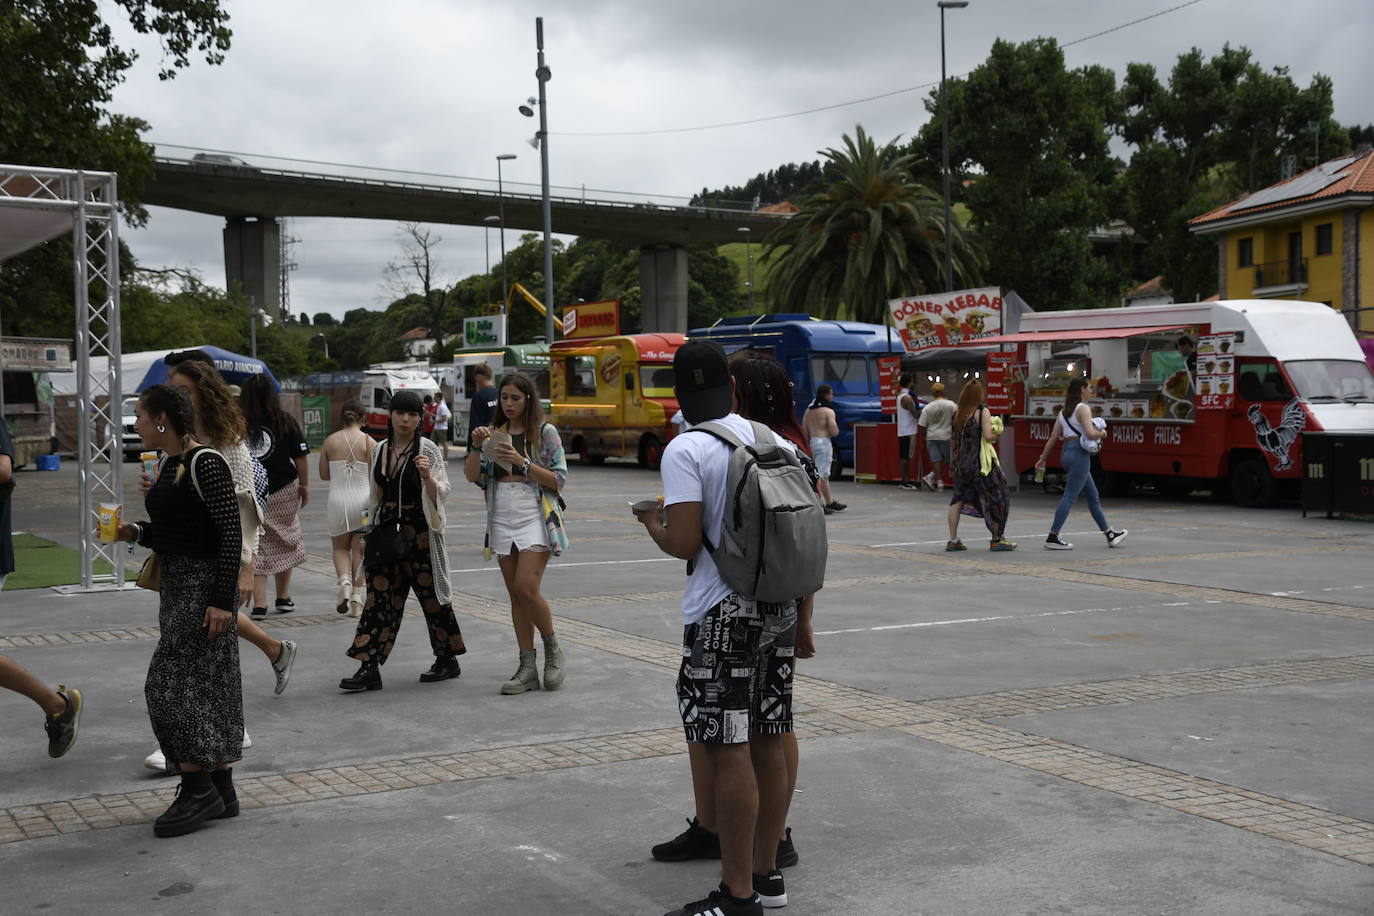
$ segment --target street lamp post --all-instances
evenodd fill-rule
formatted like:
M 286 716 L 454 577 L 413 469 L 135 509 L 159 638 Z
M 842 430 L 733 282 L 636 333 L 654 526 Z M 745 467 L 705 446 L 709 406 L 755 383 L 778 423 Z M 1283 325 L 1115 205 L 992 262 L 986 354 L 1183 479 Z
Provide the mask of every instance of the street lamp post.
M 942 157 L 944 216 L 944 244 L 946 291 L 953 291 L 954 285 L 951 239 L 951 219 L 948 112 L 946 90 L 945 10 L 967 8 L 969 0 L 939 0 L 941 27 L 941 80 L 940 101 L 942 128 Z
M 486 304 L 490 304 L 490 264 L 489 231 L 492 224 L 500 223 L 500 218 L 495 215 L 484 217 L 484 235 L 486 266 L 484 295 Z
M 516 154 L 498 154 L 496 157 L 498 169 L 498 198 L 502 281 L 501 315 L 506 313 L 508 294 L 505 255 L 504 232 L 504 197 L 501 162 L 516 159 Z
M 541 162 L 541 183 L 545 289 L 545 336 L 547 344 L 552 344 L 554 332 L 553 311 L 554 288 L 551 234 L 552 230 L 549 168 L 546 84 L 551 78 L 551 71 L 545 62 L 542 17 L 536 17 L 537 62 L 536 77 L 538 84 L 538 98 L 530 97 L 525 105 L 517 106 L 520 113 L 527 117 L 534 117 L 534 105 L 538 107 L 540 128 L 529 142 L 540 150 Z
M 752 316 L 754 309 L 754 287 L 752 267 L 751 230 L 748 226 L 737 229 L 744 234 L 746 247 L 747 277 L 746 282 L 748 311 Z
M 322 339 L 323 347 L 323 355 L 326 360 L 330 359 L 328 343 L 328 339 L 324 332 L 317 332 L 315 336 Z

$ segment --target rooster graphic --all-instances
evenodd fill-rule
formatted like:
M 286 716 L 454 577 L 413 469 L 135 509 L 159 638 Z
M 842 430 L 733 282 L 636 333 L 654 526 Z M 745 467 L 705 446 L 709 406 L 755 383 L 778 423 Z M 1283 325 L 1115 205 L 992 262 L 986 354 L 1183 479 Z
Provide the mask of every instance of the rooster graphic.
M 1306 414 L 1299 399 L 1292 399 L 1285 405 L 1279 422 L 1276 427 L 1264 416 L 1260 404 L 1254 404 L 1249 407 L 1247 415 L 1255 430 L 1257 445 L 1275 459 L 1275 470 L 1280 471 L 1286 470 L 1292 466 L 1291 447 L 1306 423 Z

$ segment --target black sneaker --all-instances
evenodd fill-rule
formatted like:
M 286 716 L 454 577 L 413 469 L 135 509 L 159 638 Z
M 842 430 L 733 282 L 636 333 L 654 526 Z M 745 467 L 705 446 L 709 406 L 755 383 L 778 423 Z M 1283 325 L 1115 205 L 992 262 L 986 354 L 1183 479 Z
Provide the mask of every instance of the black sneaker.
M 66 708 L 59 715 L 46 717 L 45 728 L 49 742 L 48 754 L 52 758 L 61 758 L 71 747 L 77 738 L 82 706 L 82 697 L 80 691 L 74 688 L 70 689 L 60 684 L 56 692 L 66 700 Z
M 762 916 L 763 908 L 757 893 L 748 902 L 737 903 L 733 897 L 727 893 L 723 885 L 712 891 L 705 899 L 690 903 L 679 909 L 670 911 L 664 916 Z
M 292 599 L 288 598 L 277 598 L 275 601 L 275 611 L 280 614 L 293 612 L 296 608 Z
M 651 854 L 656 861 L 675 862 L 697 859 L 720 859 L 719 838 L 717 834 L 699 826 L 697 818 L 693 818 L 687 821 L 689 825 L 688 829 L 671 840 L 651 847 Z
M 835 512 L 842 511 L 847 508 L 847 504 L 844 504 L 837 501 L 832 501 L 828 507 Z
M 799 857 L 792 840 L 791 830 L 789 826 L 786 830 L 785 839 L 779 841 L 776 857 L 776 864 L 779 869 L 792 867 L 798 864 Z
M 420 674 L 419 679 L 421 683 L 428 683 L 460 677 L 461 669 L 457 658 L 453 656 L 444 657 L 436 657 L 435 661 L 431 668 Z
M 766 875 L 752 874 L 753 889 L 762 906 L 766 908 L 780 908 L 787 905 L 787 897 L 782 873 L 779 869 L 775 868 Z
M 1074 546 L 1070 543 L 1065 541 L 1056 534 L 1050 534 L 1045 541 L 1045 548 L 1051 550 L 1072 550 Z
M 1105 534 L 1109 548 L 1114 548 L 1118 547 L 1128 534 L 1127 530 L 1124 529 L 1120 530 L 1108 530 Z
M 261 618 L 266 616 L 267 612 L 267 607 L 253 607 L 250 616 L 253 618 Z

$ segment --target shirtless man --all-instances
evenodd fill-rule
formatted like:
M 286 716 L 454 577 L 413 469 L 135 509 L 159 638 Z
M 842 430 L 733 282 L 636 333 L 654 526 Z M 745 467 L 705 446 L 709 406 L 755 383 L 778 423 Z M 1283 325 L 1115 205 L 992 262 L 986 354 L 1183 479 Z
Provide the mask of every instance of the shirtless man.
M 831 441 L 839 432 L 835 411 L 832 406 L 832 386 L 821 383 L 816 390 L 816 397 L 804 413 L 803 424 L 820 479 L 817 488 L 822 498 L 825 514 L 831 514 L 845 509 L 847 505 L 833 501 L 829 483 L 833 456 L 833 446 Z

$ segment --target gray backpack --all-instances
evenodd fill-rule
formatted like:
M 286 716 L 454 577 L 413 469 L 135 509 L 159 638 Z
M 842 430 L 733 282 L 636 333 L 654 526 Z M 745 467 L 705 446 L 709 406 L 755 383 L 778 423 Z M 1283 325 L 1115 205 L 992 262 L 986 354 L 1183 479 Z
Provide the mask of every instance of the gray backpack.
M 807 473 L 794 451 L 780 446 L 769 428 L 751 420 L 756 442 L 746 446 L 727 426 L 710 420 L 687 430 L 713 435 L 733 448 L 729 470 L 720 543 L 714 546 L 703 533 L 703 540 L 723 580 L 739 595 L 762 602 L 781 603 L 809 595 L 822 587 L 828 550 L 823 508 Z

